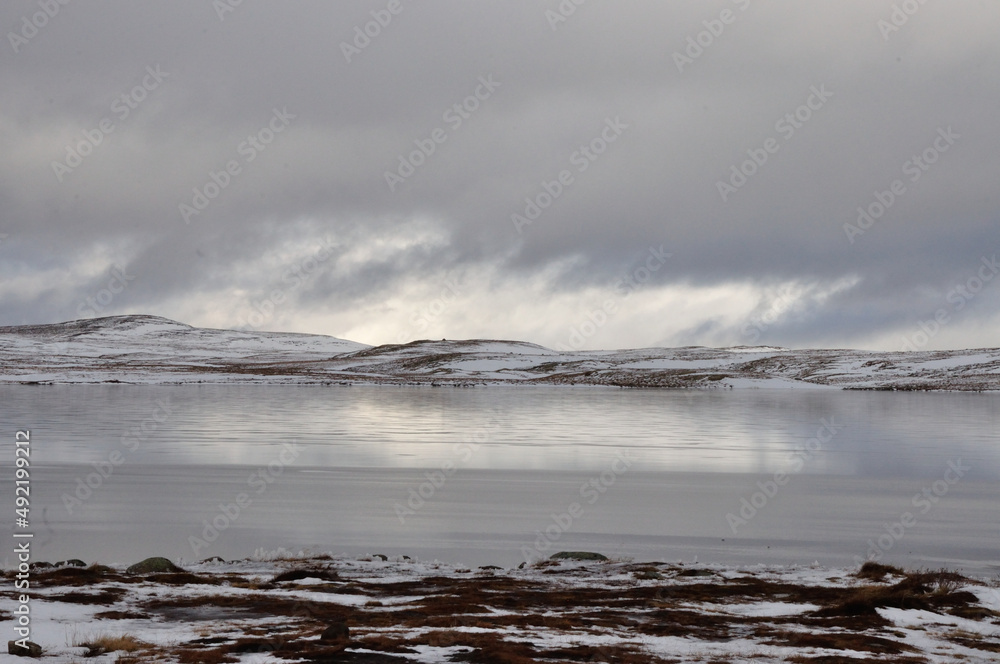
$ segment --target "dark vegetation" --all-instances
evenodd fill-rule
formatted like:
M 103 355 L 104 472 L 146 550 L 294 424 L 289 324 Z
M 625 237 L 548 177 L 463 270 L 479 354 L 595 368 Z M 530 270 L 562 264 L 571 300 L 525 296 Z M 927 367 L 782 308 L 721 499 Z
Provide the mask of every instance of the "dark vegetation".
M 761 645 L 795 649 L 797 655 L 785 661 L 812 664 L 875 662 L 928 662 L 894 625 L 878 613 L 885 608 L 918 609 L 992 625 L 1000 624 L 1000 615 L 983 606 L 967 587 L 979 583 L 949 571 L 910 571 L 868 562 L 849 578 L 832 579 L 830 583 L 792 584 L 772 575 L 747 573 L 732 578 L 711 570 L 660 563 L 570 562 L 545 561 L 524 573 L 491 569 L 388 580 L 348 574 L 334 561 L 317 559 L 296 562 L 267 580 L 229 572 L 127 574 L 99 565 L 37 570 L 38 600 L 103 605 L 107 610 L 95 613 L 96 622 L 121 618 L 186 622 L 207 627 L 205 636 L 169 648 L 174 661 L 207 664 L 236 662 L 246 653 L 269 653 L 276 658 L 312 662 L 402 662 L 420 646 L 451 647 L 450 661 L 486 664 L 609 662 L 664 664 L 681 660 L 658 658 L 627 642 L 615 646 L 571 645 L 555 647 L 533 643 L 531 634 L 538 631 L 580 636 L 615 633 L 624 636 L 681 637 L 716 644 L 747 638 Z M 981 633 L 953 629 L 950 642 L 994 657 L 1000 650 L 1000 641 Z M 154 662 L 158 647 L 128 638 L 129 652 L 118 657 L 119 664 Z M 789 615 L 753 616 L 733 609 L 759 602 L 778 602 L 802 609 Z M 350 602 L 303 600 L 301 592 L 356 597 Z M 129 597 L 135 584 L 162 584 L 164 591 Z M 94 655 L 112 651 L 110 638 L 85 644 Z M 846 650 L 867 655 L 864 659 L 812 654 L 824 650 Z M 181 586 L 199 586 L 181 595 L 170 591 Z

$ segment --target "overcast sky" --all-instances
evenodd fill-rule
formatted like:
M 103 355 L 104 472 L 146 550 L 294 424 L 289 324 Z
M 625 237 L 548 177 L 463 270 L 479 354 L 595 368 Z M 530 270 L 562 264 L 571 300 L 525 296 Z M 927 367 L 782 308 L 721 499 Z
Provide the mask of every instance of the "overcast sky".
M 460 2 L 456 1 L 272 2 L 245 0 L 145 2 L 13 0 L 0 8 L 0 324 L 41 323 L 123 313 L 151 313 L 199 326 L 322 333 L 374 344 L 426 338 L 509 338 L 566 348 L 760 344 L 899 350 L 996 346 L 1000 309 L 1000 198 L 1000 74 L 1000 4 L 990 1 L 789 0 Z

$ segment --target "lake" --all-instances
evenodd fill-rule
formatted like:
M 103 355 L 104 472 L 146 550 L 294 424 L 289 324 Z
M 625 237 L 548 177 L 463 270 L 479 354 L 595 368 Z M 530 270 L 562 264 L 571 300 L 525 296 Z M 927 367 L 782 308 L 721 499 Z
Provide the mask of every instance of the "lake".
M 193 561 L 215 555 L 232 558 L 279 550 L 415 556 L 473 565 L 514 565 L 562 550 L 589 550 L 640 560 L 737 563 L 813 563 L 848 566 L 867 556 L 908 566 L 949 567 L 984 576 L 1000 572 L 1000 448 L 996 436 L 999 394 L 846 392 L 828 389 L 680 391 L 569 387 L 223 386 L 68 385 L 64 386 L 0 386 L 0 434 L 10 440 L 5 467 L 13 466 L 15 431 L 31 430 L 31 527 L 35 561 L 65 558 L 127 564 L 154 554 Z M 0 481 L 7 522 L 13 530 L 13 470 L 6 471 Z

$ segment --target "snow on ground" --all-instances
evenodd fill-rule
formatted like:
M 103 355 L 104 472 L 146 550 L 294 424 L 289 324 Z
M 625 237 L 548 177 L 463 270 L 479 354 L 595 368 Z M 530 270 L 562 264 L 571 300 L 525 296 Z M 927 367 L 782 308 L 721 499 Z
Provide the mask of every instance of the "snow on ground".
M 861 571 L 810 566 L 692 566 L 660 562 L 545 560 L 513 569 L 467 568 L 433 561 L 321 555 L 314 557 L 192 563 L 179 573 L 129 574 L 122 566 L 34 569 L 31 573 L 32 640 L 45 647 L 44 661 L 69 664 L 86 660 L 99 663 L 128 662 L 397 662 L 623 662 L 666 663 L 828 661 L 995 662 L 1000 646 L 1000 589 L 950 572 L 910 572 L 876 565 Z M 133 639 L 133 660 L 113 651 L 91 657 L 105 638 L 124 635 Z M 16 598 L 10 583 L 0 593 L 0 621 L 11 631 Z M 326 627 L 337 626 L 348 636 L 320 638 Z M 0 653 L 0 664 L 23 660 Z
M 428 340 L 374 347 L 321 335 L 200 329 L 158 317 L 133 315 L 83 320 L 59 324 L 0 328 L 0 383 L 87 383 L 116 382 L 141 384 L 212 383 L 365 383 L 463 385 L 528 384 L 721 389 L 823 387 L 863 389 L 1000 390 L 1000 349 L 895 353 L 842 350 L 793 350 L 764 346 L 717 349 L 701 347 L 558 351 L 519 341 L 485 340 Z
M 941 359 L 931 359 L 912 363 L 914 368 L 920 370 L 943 369 L 950 369 L 963 366 L 976 365 L 988 363 L 997 359 L 996 354 L 982 353 L 962 355 L 946 357 Z
M 834 386 L 830 385 L 783 378 L 750 378 L 728 377 L 720 381 L 722 385 L 736 389 L 839 389 Z

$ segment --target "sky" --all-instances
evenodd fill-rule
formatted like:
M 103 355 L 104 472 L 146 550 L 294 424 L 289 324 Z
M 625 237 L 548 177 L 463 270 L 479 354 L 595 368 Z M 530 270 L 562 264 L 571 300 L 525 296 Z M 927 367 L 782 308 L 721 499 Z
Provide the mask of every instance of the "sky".
M 545 0 L 538 2 L 173 0 L 169 2 L 10 0 L 0 10 L 0 325 L 56 322 L 128 313 L 153 314 L 204 327 L 320 333 L 376 345 L 430 338 L 513 338 L 560 349 L 756 345 L 912 350 L 995 347 L 1000 314 L 1000 198 L 1000 136 L 995 117 L 1000 104 L 1000 4 L 986 0 L 645 1 Z

